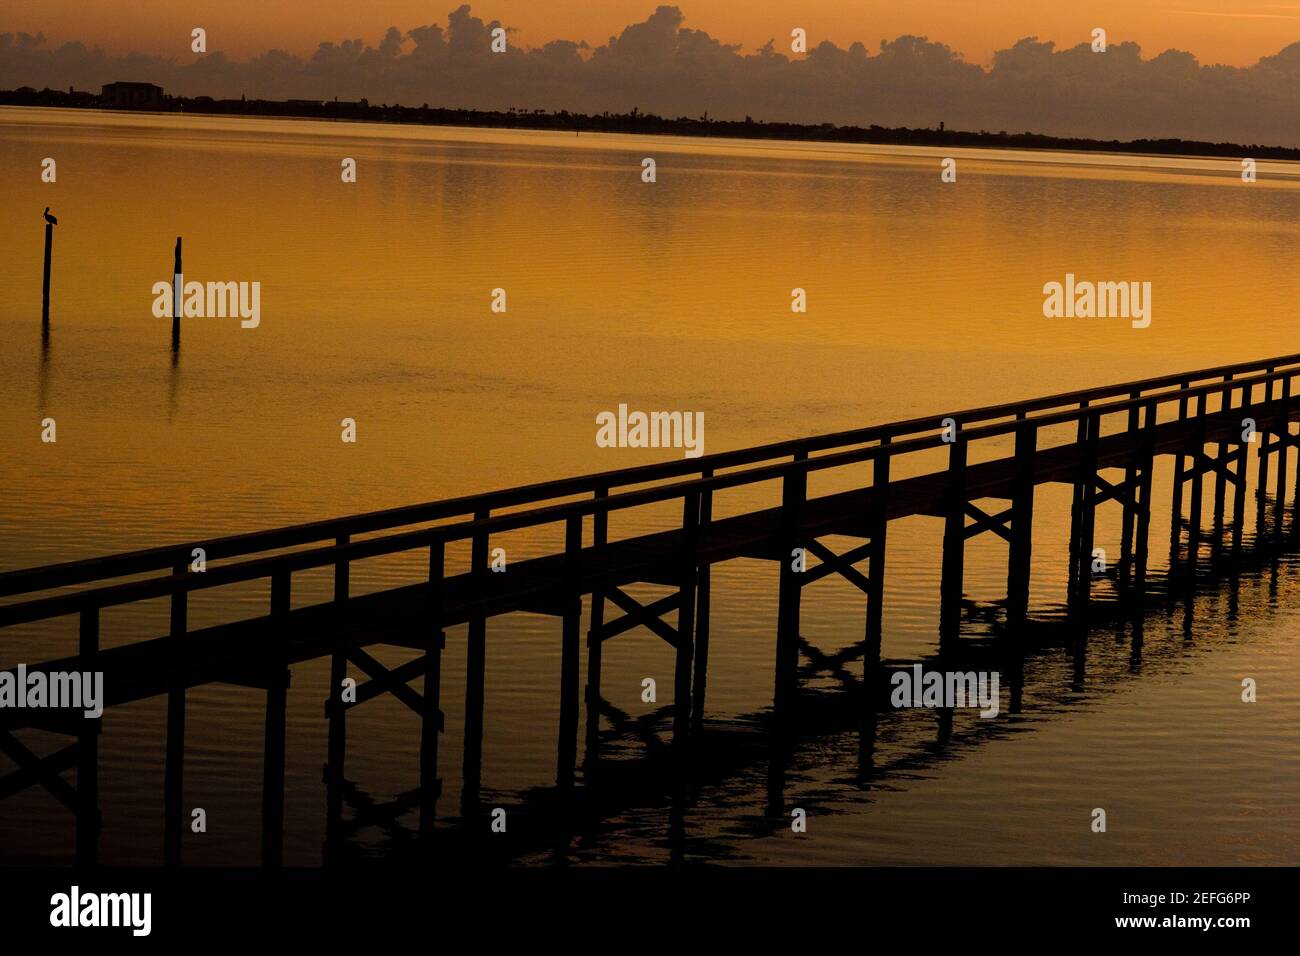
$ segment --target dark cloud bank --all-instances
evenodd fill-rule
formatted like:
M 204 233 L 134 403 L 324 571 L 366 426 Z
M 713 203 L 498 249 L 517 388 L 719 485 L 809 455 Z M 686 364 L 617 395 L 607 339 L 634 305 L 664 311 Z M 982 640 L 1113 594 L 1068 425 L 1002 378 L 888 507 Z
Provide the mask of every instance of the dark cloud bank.
M 22 86 L 91 89 L 118 79 L 160 83 L 171 93 L 220 97 L 341 99 L 410 105 L 624 112 L 634 108 L 663 115 L 798 122 L 894 126 L 935 126 L 942 120 L 950 128 L 1125 139 L 1174 137 L 1257 144 L 1300 145 L 1300 42 L 1247 68 L 1200 64 L 1190 53 L 1171 50 L 1145 60 L 1135 42 L 1112 43 L 1106 53 L 1094 53 L 1086 42 L 1064 50 L 1030 37 L 996 53 L 989 69 L 963 61 L 949 46 L 911 35 L 883 41 L 873 54 L 860 41 L 845 49 L 823 41 L 802 58 L 792 56 L 785 36 L 752 53 L 686 26 L 682 10 L 665 5 L 598 48 L 559 39 L 539 48 L 490 53 L 490 31 L 500 23 L 477 18 L 466 4 L 449 14 L 447 24 L 388 30 L 375 47 L 360 40 L 324 43 L 307 59 L 274 49 L 242 63 L 220 54 L 220 37 L 211 37 L 208 55 L 188 65 L 141 53 L 116 57 L 74 41 L 52 48 L 42 36 L 0 34 L 0 89 Z

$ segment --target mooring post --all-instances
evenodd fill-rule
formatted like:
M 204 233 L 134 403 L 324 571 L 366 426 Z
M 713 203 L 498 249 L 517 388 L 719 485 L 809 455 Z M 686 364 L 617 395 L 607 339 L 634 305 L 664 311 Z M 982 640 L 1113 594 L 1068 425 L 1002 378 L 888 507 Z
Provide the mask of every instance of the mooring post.
M 183 834 L 183 779 L 186 711 L 186 692 L 184 684 L 177 680 L 168 693 L 164 795 L 164 862 L 166 866 L 180 866 Z M 173 645 L 173 653 L 178 656 L 185 652 L 181 645 L 187 629 L 187 591 L 179 589 L 173 592 L 171 600 L 170 637 L 177 643 Z M 182 554 L 173 566 L 173 576 L 180 577 L 188 572 L 188 555 Z
M 443 601 L 445 586 L 445 541 L 439 540 L 430 545 L 429 562 L 429 594 L 430 632 L 425 651 L 425 673 L 422 702 L 419 768 L 420 806 L 419 840 L 426 855 L 431 851 L 436 821 L 437 804 L 441 788 L 437 773 L 439 739 L 442 728 L 442 713 L 440 708 L 441 661 L 446 641 L 442 627 Z
M 45 226 L 44 241 L 43 295 L 42 300 L 42 320 L 43 328 L 48 329 L 49 321 L 49 307 L 52 252 L 52 237 L 54 224 L 47 219 Z
M 695 602 L 698 560 L 700 508 L 700 496 L 697 490 L 684 495 L 682 549 L 675 665 L 674 696 L 674 743 L 684 742 L 689 730 L 691 711 L 691 691 Z
M 807 471 L 801 468 L 785 474 L 782 491 L 781 531 L 778 548 L 779 571 L 778 614 L 774 692 L 774 709 L 778 722 L 786 720 L 797 692 L 798 676 L 801 583 L 794 565 L 796 559 L 793 552 L 800 547 L 799 522 L 806 497 Z M 794 462 L 807 460 L 807 452 L 797 452 Z
M 945 509 L 940 596 L 940 613 L 939 634 L 941 651 L 959 637 L 964 571 L 965 511 L 966 500 L 965 477 L 967 458 L 967 442 L 960 432 L 949 446 L 949 465 L 946 478 Z
M 696 598 L 694 653 L 694 675 L 692 687 L 692 729 L 697 732 L 702 726 L 706 694 L 711 592 L 710 564 L 707 559 L 700 559 L 698 567 Z M 712 515 L 712 490 L 706 487 L 700 494 L 699 531 L 701 540 L 708 533 Z M 713 477 L 713 469 L 705 469 L 700 476 L 705 480 Z
M 601 588 L 593 587 L 591 601 L 590 624 L 587 637 L 587 682 L 585 691 L 587 754 L 594 754 L 599 735 L 604 605 L 605 601 Z M 601 510 L 593 513 L 593 548 L 602 548 L 607 544 L 608 532 L 608 511 Z M 609 488 L 605 486 L 595 488 L 594 496 L 597 500 L 608 498 Z
M 76 864 L 81 867 L 94 866 L 98 863 L 98 843 L 101 825 L 98 778 L 98 741 L 103 719 L 101 715 L 101 719 L 80 721 L 81 729 L 78 737 L 77 760 L 77 792 L 78 804 L 76 830 Z M 100 627 L 100 608 L 91 606 L 80 611 L 79 657 L 82 670 L 93 672 L 98 666 Z
M 179 350 L 180 340 L 180 320 L 182 312 L 183 292 L 182 237 L 177 236 L 174 252 L 173 295 L 172 347 L 173 351 Z
M 262 864 L 267 867 L 280 867 L 283 862 L 285 739 L 287 696 L 290 674 L 287 666 L 281 664 L 268 671 L 264 733 L 264 757 L 262 803 Z M 290 571 L 275 571 L 272 576 L 271 613 L 273 617 L 281 617 L 288 614 L 290 603 Z
M 477 813 L 480 786 L 485 693 L 486 647 L 486 617 L 477 613 L 468 623 L 467 636 L 466 686 L 462 775 L 462 814 L 470 818 Z M 485 531 L 474 534 L 471 545 L 471 574 L 482 589 L 488 579 L 489 536 Z M 491 511 L 479 510 L 474 513 L 474 521 L 487 521 Z
M 563 596 L 560 722 L 558 752 L 557 783 L 564 788 L 573 786 L 576 765 L 577 735 L 579 704 L 580 629 L 582 606 L 580 587 L 582 536 L 582 515 L 571 515 L 566 520 L 564 589 L 572 592 Z

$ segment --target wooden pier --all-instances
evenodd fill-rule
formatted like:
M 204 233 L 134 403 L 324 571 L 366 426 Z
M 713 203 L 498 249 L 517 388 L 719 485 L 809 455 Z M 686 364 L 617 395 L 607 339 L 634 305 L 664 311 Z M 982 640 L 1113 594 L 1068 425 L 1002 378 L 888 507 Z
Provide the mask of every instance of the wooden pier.
M 943 520 L 938 648 L 950 651 L 960 639 L 965 541 L 992 533 L 1009 545 L 1004 633 L 1015 656 L 1028 619 L 1035 489 L 1049 481 L 1073 486 L 1068 576 L 1070 616 L 1086 628 L 1095 575 L 1091 566 L 1097 508 L 1109 503 L 1121 508 L 1122 544 L 1115 576 L 1121 600 L 1139 614 L 1146 598 L 1153 469 L 1158 456 L 1174 457 L 1172 560 L 1191 587 L 1203 539 L 1222 546 L 1228 491 L 1233 495 L 1226 559 L 1241 551 L 1249 454 L 1257 456 L 1258 533 L 1281 540 L 1288 487 L 1300 485 L 1300 451 L 1289 479 L 1289 450 L 1300 442 L 1289 426 L 1300 418 L 1300 354 L 1202 370 L 424 504 L 0 574 L 0 628 L 65 616 L 78 619 L 79 649 L 75 656 L 28 664 L 28 671 L 102 671 L 106 708 L 166 694 L 165 859 L 180 862 L 186 689 L 215 681 L 257 687 L 266 693 L 262 826 L 264 863 L 280 864 L 283 838 L 286 697 L 293 663 L 331 658 L 327 784 L 332 818 L 347 795 L 343 774 L 347 712 L 384 693 L 392 694 L 420 717 L 419 787 L 408 801 L 420 811 L 420 839 L 431 839 L 439 796 L 440 674 L 446 627 L 467 623 L 466 802 L 474 802 L 481 754 L 485 644 L 489 618 L 518 611 L 546 613 L 560 619 L 558 786 L 573 786 L 577 753 L 583 610 L 589 604 L 586 680 L 589 741 L 595 736 L 605 642 L 636 628 L 646 628 L 675 648 L 673 739 L 687 741 L 703 722 L 708 664 L 710 569 L 723 560 L 757 558 L 780 562 L 774 709 L 781 715 L 798 696 L 800 604 L 803 587 L 834 573 L 863 591 L 865 618 L 861 654 L 865 687 L 879 676 L 887 534 L 891 520 L 921 515 Z M 99 721 L 60 711 L 0 709 L 0 748 L 18 767 L 0 781 L 0 798 L 39 783 L 76 815 L 78 862 L 95 863 L 99 829 L 97 780 Z M 186 605 L 191 592 L 252 581 L 270 582 L 267 613 L 210 627 L 190 628 Z M 169 631 L 108 649 L 99 644 L 103 609 L 160 598 L 171 599 Z M 357 597 L 350 594 L 350 566 L 364 559 L 415 551 L 428 554 L 427 579 Z M 487 559 L 499 535 L 546 527 L 563 528 L 563 546 L 492 573 Z M 616 536 L 617 519 L 634 509 L 667 504 L 682 516 L 673 528 L 629 537 Z M 333 601 L 291 608 L 294 574 L 328 566 L 334 573 Z M 716 518 L 726 492 L 765 483 L 780 484 L 779 504 Z M 39 758 L 14 733 L 29 725 L 68 734 L 69 746 Z M 378 644 L 416 649 L 421 656 L 389 670 L 366 650 Z M 823 472 L 851 488 L 810 497 L 809 477 Z M 646 582 L 672 588 L 667 596 L 642 604 L 625 589 Z M 350 667 L 368 679 L 347 703 L 337 696 Z M 468 544 L 470 567 L 450 572 L 447 549 Z M 1212 533 L 1202 530 L 1206 478 L 1211 479 Z M 839 554 L 821 539 L 835 536 L 860 542 Z M 190 571 L 194 549 L 202 548 L 209 563 L 203 572 Z M 797 549 L 818 560 L 801 573 L 792 558 Z M 1003 510 L 980 507 L 991 499 L 1005 502 Z M 1271 527 L 1263 502 L 1275 500 Z M 75 787 L 60 774 L 76 767 Z

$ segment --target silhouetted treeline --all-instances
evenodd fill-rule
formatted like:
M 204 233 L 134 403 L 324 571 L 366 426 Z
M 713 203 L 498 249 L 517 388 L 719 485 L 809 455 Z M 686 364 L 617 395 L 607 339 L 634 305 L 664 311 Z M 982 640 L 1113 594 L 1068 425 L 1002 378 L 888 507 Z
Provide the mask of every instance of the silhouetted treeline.
M 500 111 L 389 104 L 372 105 L 367 101 L 221 99 L 166 96 L 156 112 L 291 117 L 448 126 L 645 134 L 946 147 L 1004 148 L 1261 158 L 1300 160 L 1300 148 L 1177 139 L 1102 140 L 1051 136 L 1029 132 L 966 131 L 942 128 L 870 127 L 763 122 L 747 116 L 744 120 L 719 120 L 708 116 L 671 118 L 643 112 L 588 114 L 515 109 Z M 115 109 L 97 94 L 83 91 L 22 88 L 0 91 L 0 105 Z

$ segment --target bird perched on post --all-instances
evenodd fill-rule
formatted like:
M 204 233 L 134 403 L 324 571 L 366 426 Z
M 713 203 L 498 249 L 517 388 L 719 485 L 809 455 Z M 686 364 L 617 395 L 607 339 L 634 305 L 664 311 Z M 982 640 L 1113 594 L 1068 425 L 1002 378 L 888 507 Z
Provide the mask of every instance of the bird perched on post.
M 51 215 L 50 216 L 49 207 L 45 207 L 44 214 L 44 218 L 46 222 L 52 225 L 57 225 L 58 223 L 57 218 Z

